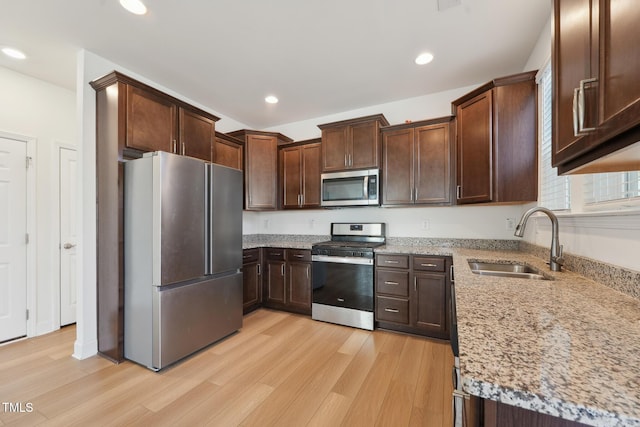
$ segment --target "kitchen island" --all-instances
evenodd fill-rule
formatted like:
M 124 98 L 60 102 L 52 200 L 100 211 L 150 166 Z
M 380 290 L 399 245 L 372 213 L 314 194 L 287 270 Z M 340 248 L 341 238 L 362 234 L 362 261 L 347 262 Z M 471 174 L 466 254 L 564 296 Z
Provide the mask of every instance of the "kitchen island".
M 517 251 L 493 251 L 453 248 L 461 373 L 464 390 L 475 396 L 593 426 L 640 426 L 640 301 L 569 271 L 551 272 L 543 259 Z M 471 271 L 468 261 L 511 261 L 528 264 L 543 273 L 551 280 L 534 280 L 476 275 Z

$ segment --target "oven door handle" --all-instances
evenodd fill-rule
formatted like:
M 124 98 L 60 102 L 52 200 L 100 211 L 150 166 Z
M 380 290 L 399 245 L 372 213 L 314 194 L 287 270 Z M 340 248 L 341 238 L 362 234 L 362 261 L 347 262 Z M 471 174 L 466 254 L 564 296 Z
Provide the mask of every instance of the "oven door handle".
M 344 264 L 373 265 L 374 261 L 373 259 L 356 257 L 341 257 L 321 255 L 312 255 L 312 261 L 319 262 L 339 263 Z

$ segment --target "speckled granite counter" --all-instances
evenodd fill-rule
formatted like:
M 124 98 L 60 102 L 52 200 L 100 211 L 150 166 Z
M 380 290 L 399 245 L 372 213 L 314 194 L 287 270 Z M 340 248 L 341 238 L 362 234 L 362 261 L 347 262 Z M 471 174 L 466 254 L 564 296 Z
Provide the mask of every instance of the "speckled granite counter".
M 331 236 L 315 235 L 247 235 L 243 237 L 243 249 L 250 249 L 262 247 L 286 248 L 297 249 L 306 249 L 310 250 L 314 243 L 329 240 Z
M 542 259 L 516 251 L 493 251 L 452 248 L 455 275 L 461 372 L 464 389 L 473 395 L 595 426 L 640 426 L 640 301 L 571 272 L 552 273 Z M 469 268 L 468 260 L 504 260 L 525 262 L 554 280 L 543 281 L 475 275 Z

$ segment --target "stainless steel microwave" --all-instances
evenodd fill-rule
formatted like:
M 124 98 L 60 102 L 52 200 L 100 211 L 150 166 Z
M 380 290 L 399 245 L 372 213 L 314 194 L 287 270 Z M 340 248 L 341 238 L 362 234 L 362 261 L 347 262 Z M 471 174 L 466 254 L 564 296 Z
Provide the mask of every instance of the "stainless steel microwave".
M 322 195 L 321 206 L 331 207 L 348 206 L 370 206 L 379 205 L 379 169 L 368 169 L 364 170 L 325 173 L 321 175 L 321 183 Z

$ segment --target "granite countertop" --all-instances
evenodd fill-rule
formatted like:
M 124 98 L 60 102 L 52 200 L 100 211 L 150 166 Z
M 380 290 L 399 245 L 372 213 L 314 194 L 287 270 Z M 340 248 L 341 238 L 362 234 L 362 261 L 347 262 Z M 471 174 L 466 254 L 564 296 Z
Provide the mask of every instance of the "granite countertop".
M 495 251 L 452 248 L 455 278 L 461 372 L 463 389 L 473 395 L 591 425 L 602 426 L 640 426 L 640 301 L 569 271 L 551 272 L 543 259 L 517 251 Z M 536 268 L 553 280 L 531 280 L 479 275 L 472 273 L 468 265 L 469 260 L 522 262 Z
M 243 243 L 243 249 L 251 249 L 263 247 L 281 248 L 296 249 L 306 249 L 311 250 L 313 243 L 306 241 L 275 241 L 271 242 L 247 242 Z

